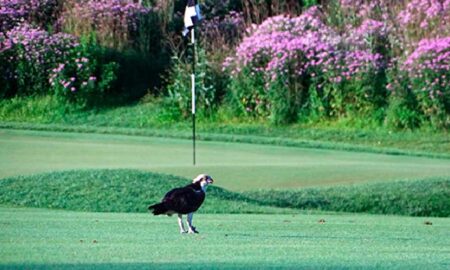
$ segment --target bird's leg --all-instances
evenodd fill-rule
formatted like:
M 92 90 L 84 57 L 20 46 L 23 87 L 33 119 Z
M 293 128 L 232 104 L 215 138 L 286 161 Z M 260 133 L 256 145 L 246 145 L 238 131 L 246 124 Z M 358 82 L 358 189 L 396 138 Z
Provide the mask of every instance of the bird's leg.
M 180 214 L 178 214 L 178 222 L 180 229 L 180 233 L 186 233 L 187 231 L 185 230 L 184 225 L 182 219 L 182 215 Z
M 195 227 L 193 227 L 192 223 L 193 213 L 189 213 L 187 216 L 188 229 L 188 233 L 198 233 L 198 232 Z

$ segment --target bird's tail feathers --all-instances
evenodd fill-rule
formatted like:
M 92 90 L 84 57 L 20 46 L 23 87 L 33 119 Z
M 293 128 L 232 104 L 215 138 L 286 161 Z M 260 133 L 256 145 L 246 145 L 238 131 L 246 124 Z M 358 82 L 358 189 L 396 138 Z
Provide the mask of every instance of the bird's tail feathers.
M 165 214 L 167 211 L 168 210 L 164 204 L 165 203 L 156 203 L 158 204 L 150 205 L 148 208 L 148 209 L 153 211 L 151 212 L 155 215 Z

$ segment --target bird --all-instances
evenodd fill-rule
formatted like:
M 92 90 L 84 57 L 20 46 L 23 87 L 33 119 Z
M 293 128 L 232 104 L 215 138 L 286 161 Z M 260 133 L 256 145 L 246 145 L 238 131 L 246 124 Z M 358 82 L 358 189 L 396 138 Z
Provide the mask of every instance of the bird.
M 198 210 L 204 201 L 206 194 L 206 187 L 214 182 L 211 176 L 205 174 L 201 174 L 193 179 L 192 183 L 183 187 L 175 188 L 166 193 L 161 202 L 149 206 L 148 209 L 151 210 L 154 215 L 166 215 L 170 216 L 174 214 L 178 214 L 178 224 L 180 229 L 180 233 L 199 233 L 192 224 L 192 221 L 194 212 Z M 187 221 L 188 231 L 185 230 L 183 222 L 182 215 L 187 215 Z

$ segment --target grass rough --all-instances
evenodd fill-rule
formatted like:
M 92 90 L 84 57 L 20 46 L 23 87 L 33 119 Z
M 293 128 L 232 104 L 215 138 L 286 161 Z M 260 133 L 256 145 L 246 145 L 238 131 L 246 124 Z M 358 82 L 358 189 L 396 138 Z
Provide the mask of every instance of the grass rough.
M 290 213 L 301 210 L 319 210 L 421 216 L 450 217 L 450 179 L 445 178 L 428 179 L 343 186 L 324 188 L 310 188 L 299 190 L 264 190 L 240 193 L 213 186 L 209 187 L 207 201 L 199 211 L 202 213 Z M 148 205 L 159 201 L 167 191 L 172 188 L 188 184 L 190 180 L 176 176 L 131 170 L 96 170 L 68 171 L 8 178 L 0 180 L 0 204 L 41 208 L 47 208 L 97 212 L 146 212 Z
M 249 198 L 262 205 L 267 205 L 300 209 L 310 209 L 332 211 L 355 212 L 361 212 L 375 214 L 392 214 L 414 216 L 425 216 L 450 217 L 450 178 L 430 178 L 430 179 L 399 181 L 353 185 L 347 185 L 332 187 L 308 188 L 297 190 L 265 190 L 244 192 L 244 195 Z
M 49 173 L 30 176 L 21 176 L 0 180 L 0 204 L 41 208 L 74 210 L 75 211 L 102 212 L 148 212 L 147 206 L 160 201 L 167 191 L 173 188 L 189 184 L 191 180 L 185 178 L 169 175 L 123 169 L 117 170 L 101 169 L 103 170 L 79 170 Z M 208 189 L 208 197 L 200 212 L 207 213 L 280 213 L 293 212 L 288 209 L 279 209 L 260 205 L 248 202 L 242 195 L 213 186 Z

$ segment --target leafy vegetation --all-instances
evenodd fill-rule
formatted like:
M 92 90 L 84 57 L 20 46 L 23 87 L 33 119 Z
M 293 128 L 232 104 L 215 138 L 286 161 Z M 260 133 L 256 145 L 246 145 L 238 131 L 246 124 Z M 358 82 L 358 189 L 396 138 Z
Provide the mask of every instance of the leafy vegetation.
M 256 121 L 275 124 L 303 123 L 320 125 L 324 123 L 345 123 L 345 127 L 355 128 L 359 124 L 370 123 L 371 127 L 395 129 L 429 128 L 447 131 L 450 124 L 449 77 L 449 32 L 446 23 L 450 8 L 448 1 L 437 0 L 429 1 L 415 0 L 395 2 L 380 0 L 370 2 L 347 0 L 305 1 L 209 0 L 201 4 L 204 11 L 204 22 L 198 26 L 199 34 L 197 81 L 199 113 L 214 118 L 231 118 L 243 122 Z M 129 0 L 101 1 L 86 0 L 81 2 L 72 0 L 56 1 L 2 0 L 1 4 L 5 7 L 0 28 L 0 95 L 4 98 L 22 96 L 57 95 L 62 108 L 69 100 L 69 111 L 88 107 L 117 106 L 130 101 L 160 102 L 171 107 L 172 114 L 164 115 L 169 121 L 179 122 L 189 118 L 189 72 L 192 61 L 190 47 L 180 34 L 185 3 L 180 0 L 169 1 L 151 0 L 137 2 Z
M 310 188 L 301 190 L 255 191 L 243 193 L 231 192 L 215 186 L 209 187 L 207 203 L 201 209 L 201 213 L 281 213 L 295 210 L 319 210 L 419 216 L 433 216 L 450 217 L 448 198 L 450 194 L 450 180 L 446 178 L 411 181 L 395 182 L 324 188 Z M 87 171 L 70 171 L 36 175 L 28 177 L 17 177 L 0 180 L 0 204 L 44 208 L 50 208 L 82 211 L 105 212 L 146 212 L 149 204 L 159 201 L 165 193 L 172 188 L 188 184 L 189 180 L 173 176 L 129 170 L 91 170 Z

